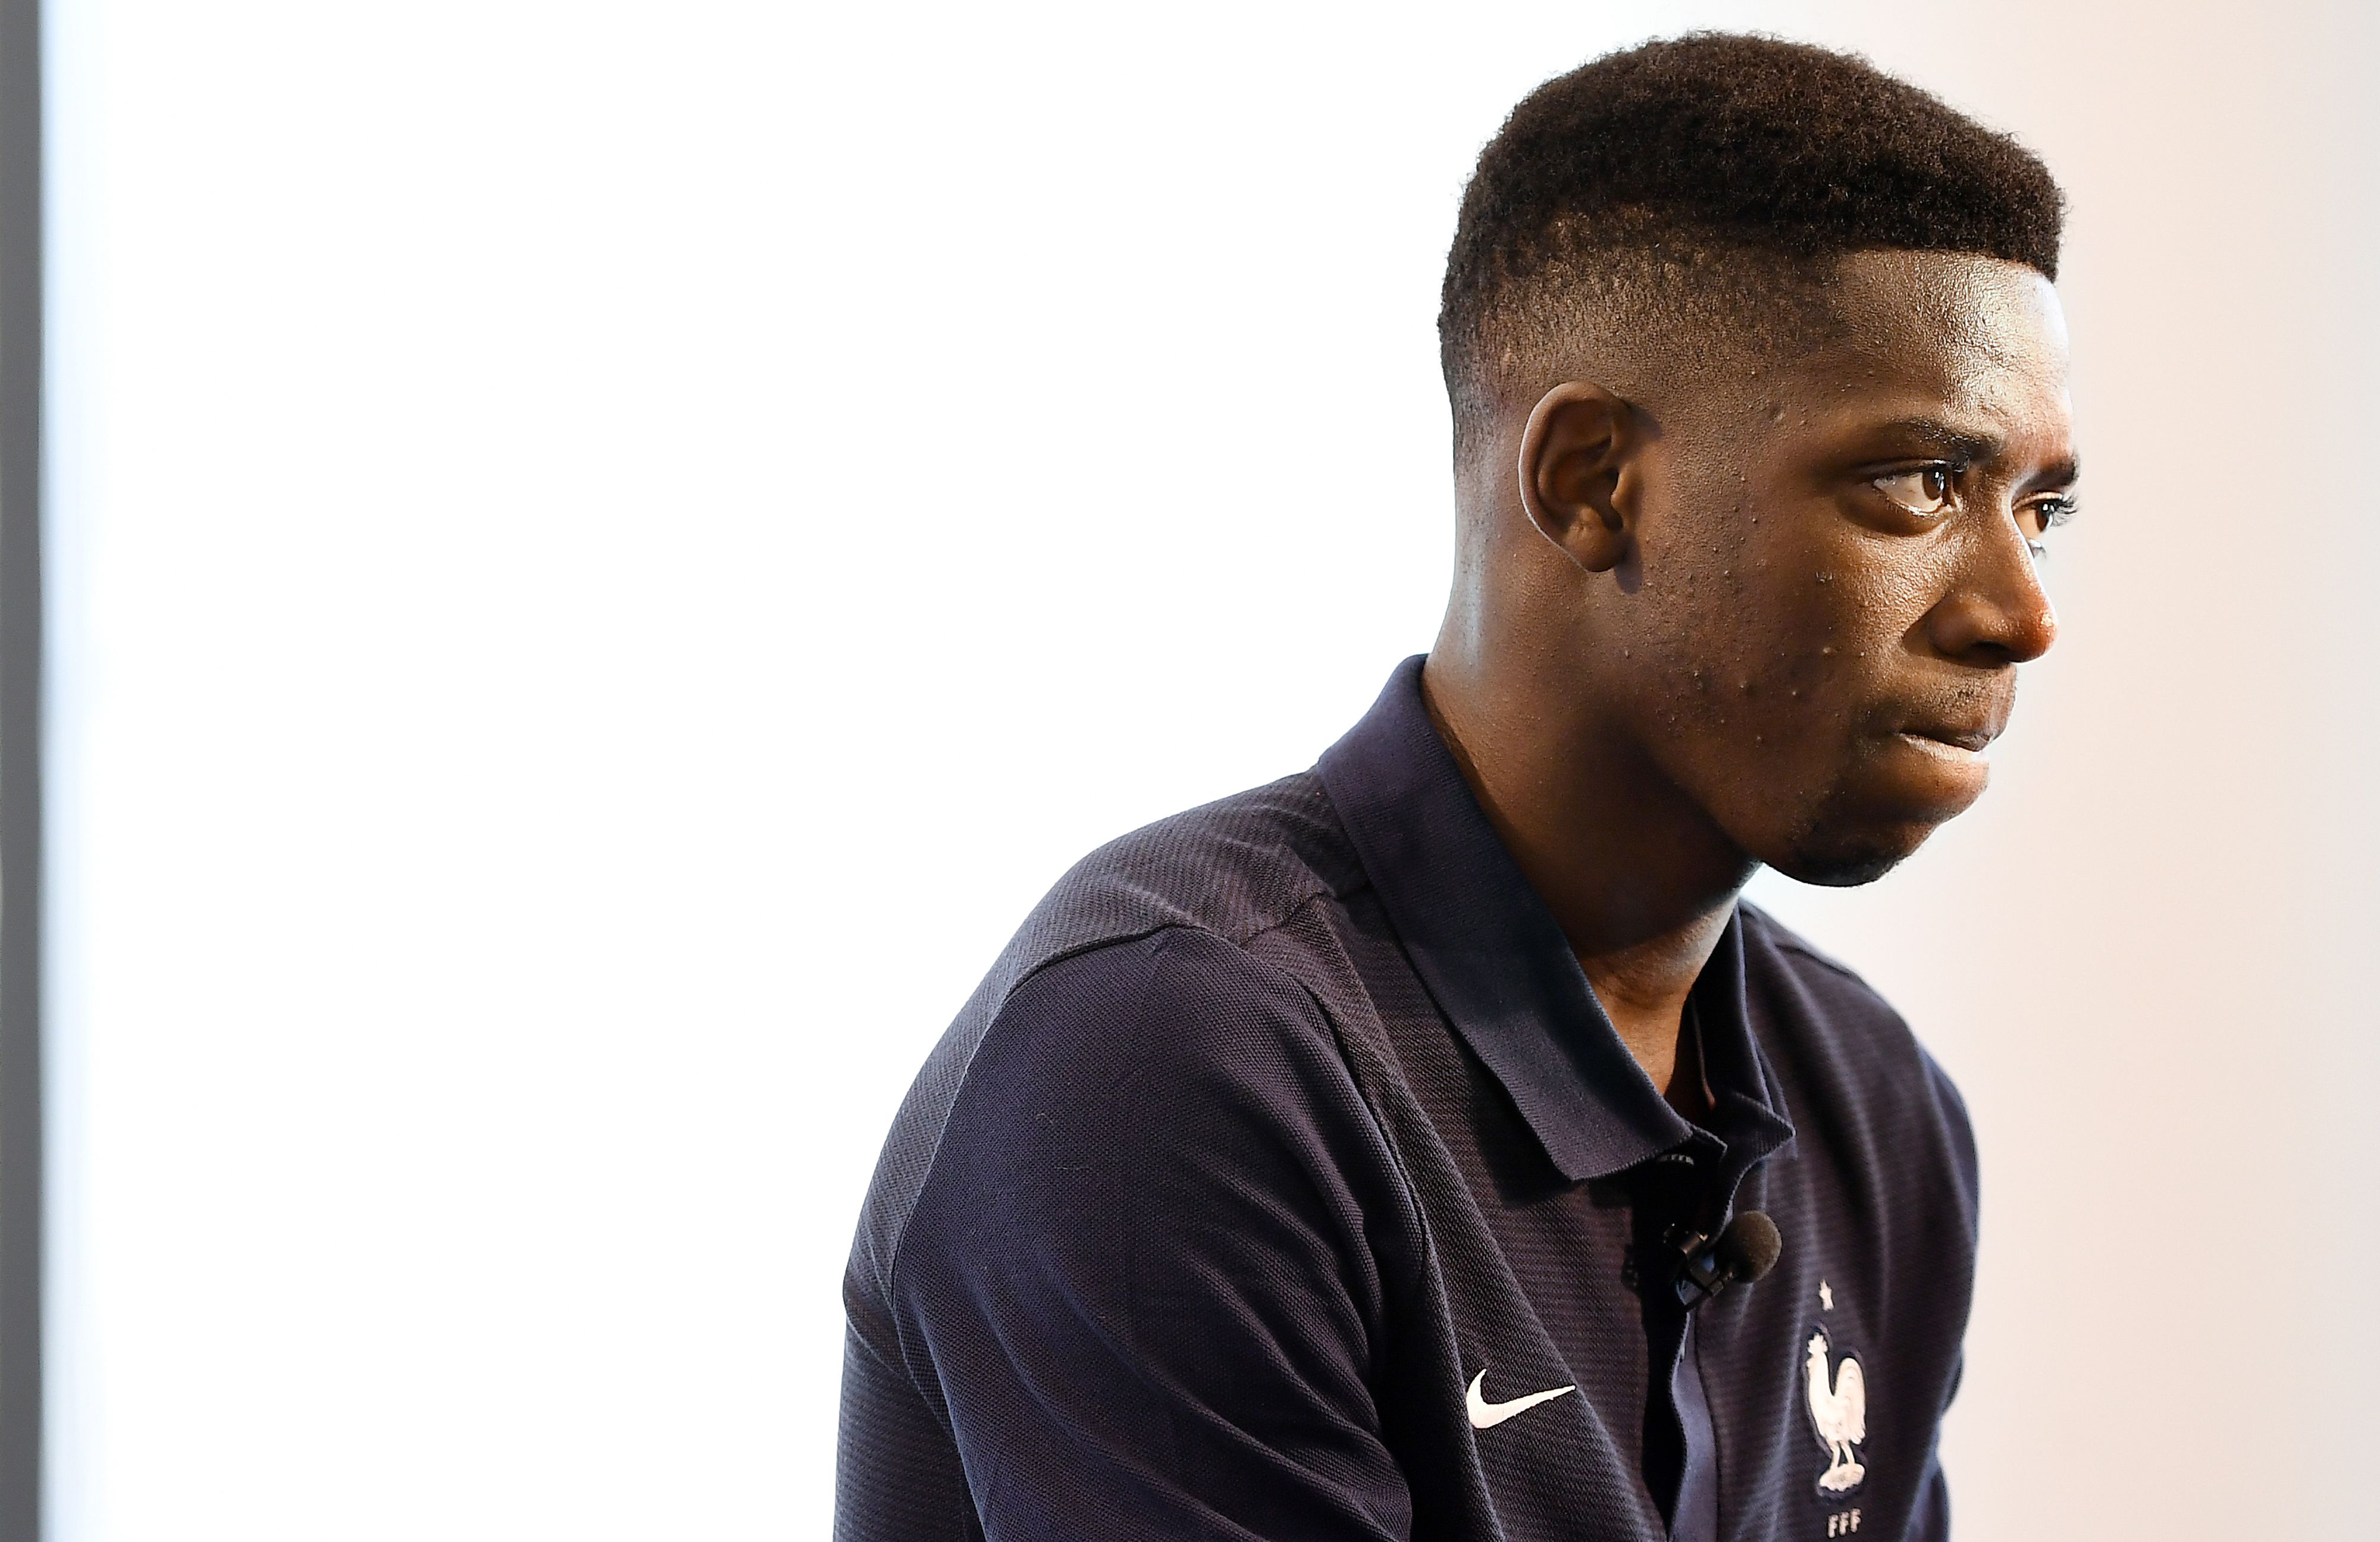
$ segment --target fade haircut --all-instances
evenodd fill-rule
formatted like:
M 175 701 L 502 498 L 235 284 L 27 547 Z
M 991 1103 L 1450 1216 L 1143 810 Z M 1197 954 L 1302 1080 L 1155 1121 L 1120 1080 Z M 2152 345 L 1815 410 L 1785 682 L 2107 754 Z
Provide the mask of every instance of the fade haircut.
M 1825 322 L 1824 292 L 1836 260 L 1857 250 L 1893 249 L 1975 253 L 2026 264 L 2056 278 L 2063 196 L 2042 163 L 2019 144 L 1857 57 L 1767 37 L 1703 32 L 1608 55 L 1546 83 L 1522 101 L 1484 151 L 1463 197 L 1440 298 L 1441 359 L 1454 412 L 1458 455 L 1500 394 L 1535 382 L 1585 330 L 1666 328 L 1674 346 L 1681 324 L 1729 328 L 1779 345 Z

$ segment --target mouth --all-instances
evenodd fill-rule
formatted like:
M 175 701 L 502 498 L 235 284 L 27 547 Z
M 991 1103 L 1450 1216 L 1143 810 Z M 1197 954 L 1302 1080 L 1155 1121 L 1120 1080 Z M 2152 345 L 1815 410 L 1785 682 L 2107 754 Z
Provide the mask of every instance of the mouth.
M 1929 752 L 1952 755 L 1963 758 L 1983 756 L 1998 735 L 1992 729 L 1938 726 L 1901 729 L 1897 735 Z
M 1998 735 L 1995 725 L 1970 721 L 1953 723 L 1931 722 L 1901 728 L 1890 736 L 1905 752 L 1896 757 L 1900 768 L 1900 792 L 1925 809 L 1930 821 L 1937 823 L 1972 805 L 1984 790 L 1992 770 L 1987 749 Z

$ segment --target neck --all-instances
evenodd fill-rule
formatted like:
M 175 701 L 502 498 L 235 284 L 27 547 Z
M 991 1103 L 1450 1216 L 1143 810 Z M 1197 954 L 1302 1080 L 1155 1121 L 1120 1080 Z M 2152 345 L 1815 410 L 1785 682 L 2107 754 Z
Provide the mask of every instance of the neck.
M 1579 690 L 1573 671 L 1492 665 L 1451 620 L 1424 669 L 1424 695 L 1429 712 L 1499 836 L 1560 924 L 1613 1026 L 1658 1090 L 1689 1115 L 1701 1111 L 1701 1070 L 1682 1032 L 1684 1002 L 1731 916 L 1734 899 L 1756 866 Z

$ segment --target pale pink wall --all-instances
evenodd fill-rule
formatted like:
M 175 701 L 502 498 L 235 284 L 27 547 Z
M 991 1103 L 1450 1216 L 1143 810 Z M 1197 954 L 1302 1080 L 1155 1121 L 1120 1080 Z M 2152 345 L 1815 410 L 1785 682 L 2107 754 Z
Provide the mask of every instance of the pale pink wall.
M 2070 241 L 2060 284 L 2074 334 L 2085 511 L 2050 562 L 2065 637 L 2030 676 L 1993 795 L 1920 860 L 1867 893 L 1780 900 L 1897 1000 L 1964 1086 L 1985 1146 L 1985 1252 L 1966 1386 L 1948 1445 L 1962 1535 L 1995 1539 L 2373 1536 L 2361 1477 L 2379 1427 L 2371 1309 L 2374 1033 L 2374 378 L 2375 48 L 2372 12 L 2340 6 L 1840 5 L 1777 17 L 1778 29 L 1850 43 L 2019 133 L 2046 155 L 2071 195 Z

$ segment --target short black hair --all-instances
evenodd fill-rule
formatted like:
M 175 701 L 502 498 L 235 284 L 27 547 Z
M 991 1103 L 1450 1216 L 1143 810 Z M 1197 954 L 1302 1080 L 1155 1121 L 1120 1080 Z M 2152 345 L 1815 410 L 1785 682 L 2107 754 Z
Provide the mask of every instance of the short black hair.
M 1463 201 L 1443 285 L 1439 323 L 1442 356 L 1460 425 L 1494 364 L 1484 355 L 1511 352 L 1515 334 L 1546 336 L 1554 319 L 1521 316 L 1548 289 L 1585 281 L 1589 301 L 1613 298 L 1632 270 L 1682 273 L 1814 274 L 1820 265 L 1854 251 L 1882 249 L 1977 253 L 2029 265 L 2056 278 L 2064 199 L 2045 165 L 2022 146 L 1856 56 L 1765 36 L 1703 32 L 1607 55 L 1541 86 L 1517 105 L 1482 153 Z

